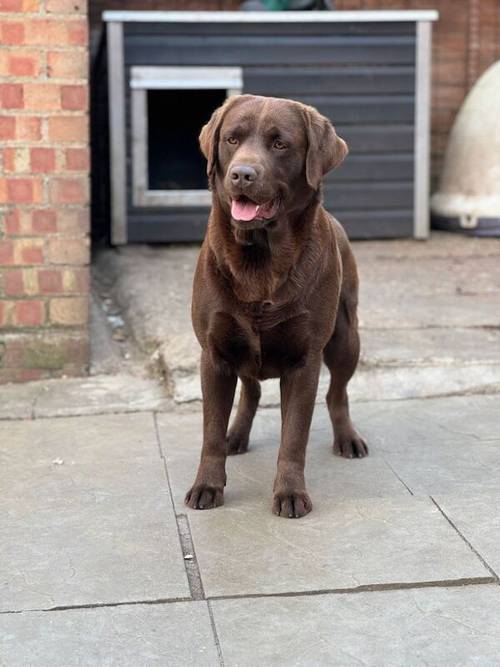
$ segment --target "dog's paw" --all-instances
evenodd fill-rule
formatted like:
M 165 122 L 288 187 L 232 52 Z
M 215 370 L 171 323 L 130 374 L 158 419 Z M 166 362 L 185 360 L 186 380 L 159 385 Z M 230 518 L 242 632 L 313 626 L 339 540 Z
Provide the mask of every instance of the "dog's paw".
M 189 508 L 200 510 L 212 509 L 220 506 L 224 504 L 223 488 L 221 488 L 205 485 L 195 485 L 187 492 L 185 499 L 185 503 Z
M 363 458 L 368 455 L 368 448 L 364 440 L 354 431 L 343 435 L 340 435 L 334 439 L 333 453 L 336 455 L 351 459 L 354 458 Z
M 279 516 L 287 518 L 299 518 L 308 514 L 312 509 L 312 503 L 308 494 L 304 491 L 296 492 L 290 491 L 286 492 L 275 492 L 273 500 L 273 513 Z
M 228 455 L 236 455 L 248 452 L 249 440 L 248 436 L 243 436 L 237 432 L 232 433 L 230 430 L 226 438 L 227 452 Z

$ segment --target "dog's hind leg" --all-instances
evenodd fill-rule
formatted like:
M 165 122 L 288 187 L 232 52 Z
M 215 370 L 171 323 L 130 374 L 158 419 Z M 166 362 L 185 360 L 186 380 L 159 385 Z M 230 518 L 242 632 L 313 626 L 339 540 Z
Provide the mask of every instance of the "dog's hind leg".
M 334 454 L 348 458 L 362 458 L 368 454 L 367 445 L 354 428 L 350 418 L 347 389 L 347 385 L 355 370 L 359 359 L 360 345 L 357 323 L 356 300 L 351 300 L 341 297 L 334 333 L 324 350 L 324 360 L 331 373 L 331 380 L 326 400 L 334 431 Z
M 230 428 L 227 435 L 227 446 L 229 455 L 245 453 L 248 449 L 249 437 L 253 420 L 257 409 L 261 394 L 260 383 L 253 378 L 247 377 L 241 377 L 241 392 L 236 415 Z

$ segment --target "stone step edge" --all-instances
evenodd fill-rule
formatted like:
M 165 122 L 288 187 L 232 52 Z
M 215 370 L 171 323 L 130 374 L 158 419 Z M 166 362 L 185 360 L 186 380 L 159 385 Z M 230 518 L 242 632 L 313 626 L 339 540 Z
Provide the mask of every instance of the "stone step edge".
M 371 366 L 361 365 L 349 385 L 350 401 L 400 400 L 465 394 L 500 393 L 500 363 L 480 363 L 468 362 L 454 365 L 416 365 L 412 364 L 402 365 Z M 180 404 L 201 400 L 200 378 L 198 373 L 191 373 L 179 369 L 167 371 L 169 392 L 175 403 Z M 269 380 L 262 383 L 262 392 L 261 405 L 269 407 L 279 405 L 279 380 Z M 321 372 L 316 403 L 322 402 L 328 389 L 329 375 L 326 369 Z

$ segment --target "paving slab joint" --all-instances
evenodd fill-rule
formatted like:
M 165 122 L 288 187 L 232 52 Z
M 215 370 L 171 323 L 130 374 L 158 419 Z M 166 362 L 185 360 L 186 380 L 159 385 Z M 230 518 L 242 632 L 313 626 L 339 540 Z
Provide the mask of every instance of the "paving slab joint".
M 176 514 L 177 524 L 185 566 L 188 581 L 190 589 L 191 596 L 193 600 L 206 600 L 205 596 L 204 589 L 193 543 L 188 517 L 184 514 Z
M 207 596 L 207 602 L 225 600 L 279 598 L 288 598 L 313 597 L 327 595 L 347 595 L 393 591 L 413 590 L 431 588 L 455 588 L 468 586 L 489 585 L 499 583 L 495 576 L 485 576 L 481 577 L 472 577 L 411 582 L 395 582 L 375 584 L 365 584 L 353 587 L 293 591 L 261 593 L 249 593 Z
M 212 630 L 215 645 L 217 650 L 219 662 L 220 667 L 224 667 L 224 660 L 221 646 L 215 622 L 215 620 L 210 600 L 207 600 L 207 604 Z
M 499 580 L 499 576 L 488 563 L 485 559 L 475 548 L 472 544 L 462 533 L 436 501 L 432 496 L 429 496 L 431 500 L 442 515 L 449 524 L 458 534 L 471 550 L 477 557 L 485 568 L 486 568 L 498 583 Z
M 196 555 L 190 527 L 187 515 L 181 513 L 175 515 L 178 534 L 185 567 L 186 575 L 192 600 L 205 600 L 206 598 Z M 171 502 L 173 508 L 175 505 L 166 460 L 163 454 L 158 423 L 158 414 L 155 412 L 153 416 L 154 420 L 155 431 L 159 455 L 162 460 Z
M 411 496 L 415 496 L 412 490 L 400 476 L 389 462 L 385 459 L 384 460 L 385 463 L 399 481 L 405 488 Z

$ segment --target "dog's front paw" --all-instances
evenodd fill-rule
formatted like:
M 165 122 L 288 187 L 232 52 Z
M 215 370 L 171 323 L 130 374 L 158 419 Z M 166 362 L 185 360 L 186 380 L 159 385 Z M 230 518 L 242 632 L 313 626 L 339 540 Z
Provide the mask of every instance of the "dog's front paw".
M 335 455 L 351 459 L 354 458 L 362 458 L 368 455 L 368 448 L 364 440 L 353 430 L 335 437 L 333 451 Z
M 309 513 L 312 509 L 312 503 L 308 494 L 304 491 L 286 491 L 276 492 L 275 491 L 273 501 L 273 513 L 279 516 L 287 518 L 299 518 Z
M 201 510 L 212 509 L 220 506 L 224 504 L 223 488 L 216 487 L 203 484 L 196 484 L 187 492 L 185 499 L 185 504 L 191 508 Z

